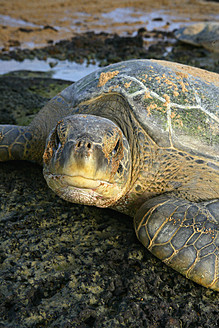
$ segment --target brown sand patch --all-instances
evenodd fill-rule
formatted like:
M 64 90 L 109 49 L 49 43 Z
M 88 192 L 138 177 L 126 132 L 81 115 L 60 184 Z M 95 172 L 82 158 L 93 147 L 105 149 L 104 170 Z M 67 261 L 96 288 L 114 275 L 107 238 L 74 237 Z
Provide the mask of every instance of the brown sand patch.
M 153 11 L 166 10 L 168 14 L 176 15 L 176 22 L 180 15 L 191 21 L 212 20 L 215 14 L 219 12 L 219 4 L 214 2 L 207 2 L 195 0 L 190 1 L 182 0 L 176 0 L 173 2 L 169 0 L 148 1 L 140 0 L 133 1 L 123 0 L 118 1 L 116 0 L 95 0 L 91 1 L 85 0 L 80 1 L 70 0 L 47 0 L 43 1 L 7 0 L 1 0 L 0 15 L 9 16 L 14 19 L 20 19 L 28 23 L 34 24 L 37 26 L 30 26 L 20 23 L 20 25 L 10 26 L 3 21 L 0 27 L 0 47 L 5 47 L 6 49 L 10 46 L 21 44 L 24 48 L 31 42 L 40 46 L 44 45 L 49 42 L 70 38 L 79 31 L 84 32 L 90 30 L 109 31 L 113 32 L 117 31 L 126 32 L 131 32 L 136 31 L 136 25 L 140 25 L 144 27 L 145 22 L 140 20 L 141 14 L 146 14 Z M 119 21 L 113 22 L 103 17 L 102 14 L 110 12 L 117 8 L 134 8 L 134 12 L 130 15 L 140 21 L 131 22 Z

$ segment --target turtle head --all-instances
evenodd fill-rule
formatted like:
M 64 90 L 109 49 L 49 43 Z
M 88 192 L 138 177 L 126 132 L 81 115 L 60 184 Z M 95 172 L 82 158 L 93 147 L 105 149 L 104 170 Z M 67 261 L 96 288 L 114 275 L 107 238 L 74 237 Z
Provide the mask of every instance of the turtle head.
M 130 180 L 131 170 L 131 154 L 128 142 L 121 130 L 118 126 L 108 119 L 101 117 L 90 115 L 74 115 L 65 118 L 52 130 L 48 138 L 43 158 L 44 164 L 44 176 L 49 187 L 53 190 L 62 198 L 71 202 L 102 207 L 107 207 L 112 205 L 125 194 Z

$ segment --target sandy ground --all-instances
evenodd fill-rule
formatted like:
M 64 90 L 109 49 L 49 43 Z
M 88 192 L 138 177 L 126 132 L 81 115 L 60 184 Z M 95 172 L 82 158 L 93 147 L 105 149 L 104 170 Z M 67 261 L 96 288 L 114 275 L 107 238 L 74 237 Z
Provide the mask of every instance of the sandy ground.
M 76 33 L 90 30 L 99 31 L 105 31 L 123 33 L 132 33 L 136 31 L 136 27 L 147 27 L 148 19 L 153 11 L 153 20 L 159 20 L 165 14 L 171 15 L 170 20 L 172 24 L 178 22 L 203 21 L 219 21 L 219 3 L 196 0 L 189 1 L 183 0 L 160 0 L 156 1 L 148 0 L 138 0 L 134 1 L 120 0 L 95 0 L 91 1 L 61 0 L 30 1 L 20 0 L 1 0 L 0 13 L 0 47 L 7 50 L 9 46 L 16 46 L 29 47 L 42 46 L 49 42 L 69 38 Z M 163 21 L 163 28 L 169 28 L 170 21 Z M 125 10 L 117 10 L 122 7 Z

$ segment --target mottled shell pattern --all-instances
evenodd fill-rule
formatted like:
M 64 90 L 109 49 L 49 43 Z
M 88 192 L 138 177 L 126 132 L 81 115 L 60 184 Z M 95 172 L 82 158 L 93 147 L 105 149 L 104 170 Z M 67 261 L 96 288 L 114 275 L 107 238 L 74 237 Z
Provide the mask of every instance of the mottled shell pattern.
M 142 127 L 159 146 L 164 147 L 175 147 L 197 155 L 219 160 L 219 75 L 211 72 L 188 66 L 165 61 L 151 60 L 131 60 L 114 64 L 90 74 L 62 91 L 60 95 L 62 99 L 73 107 L 75 107 L 80 103 L 99 96 L 103 94 L 118 93 L 124 97 L 128 102 L 135 117 Z

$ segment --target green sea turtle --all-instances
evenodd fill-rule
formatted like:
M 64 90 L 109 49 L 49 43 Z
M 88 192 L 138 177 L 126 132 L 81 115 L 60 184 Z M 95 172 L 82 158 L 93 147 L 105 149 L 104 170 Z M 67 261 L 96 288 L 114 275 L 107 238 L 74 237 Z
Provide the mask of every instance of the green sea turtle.
M 164 61 L 150 60 L 133 60 L 114 64 L 96 71 L 68 87 L 50 101 L 38 114 L 29 126 L 0 125 L 0 161 L 25 159 L 43 164 L 44 176 L 49 186 L 61 197 L 70 202 L 111 208 L 134 217 L 134 224 L 137 236 L 144 246 L 164 262 L 187 277 L 202 285 L 219 291 L 219 75 L 184 65 Z
M 210 51 L 219 52 L 219 22 L 198 22 L 200 23 L 196 23 L 177 29 L 175 32 L 175 37 L 179 40 L 183 42 L 197 46 L 202 46 Z

